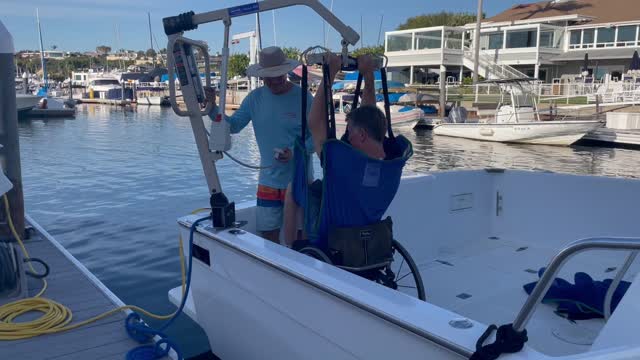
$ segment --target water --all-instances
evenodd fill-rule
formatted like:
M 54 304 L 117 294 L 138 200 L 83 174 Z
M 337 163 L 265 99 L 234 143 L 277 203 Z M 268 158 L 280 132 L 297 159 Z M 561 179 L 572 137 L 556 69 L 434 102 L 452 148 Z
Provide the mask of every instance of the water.
M 28 213 L 46 229 L 126 303 L 138 305 L 158 313 L 171 313 L 175 308 L 167 301 L 167 290 L 179 285 L 180 274 L 176 218 L 208 204 L 207 189 L 188 119 L 176 117 L 170 109 L 155 107 L 140 107 L 131 112 L 108 106 L 84 105 L 79 107 L 76 120 L 25 121 L 19 123 L 25 200 Z M 414 143 L 414 156 L 406 167 L 409 173 L 455 169 L 472 169 L 494 167 L 640 178 L 640 151 L 584 147 L 563 148 L 543 146 L 509 145 L 432 136 L 430 132 L 407 131 L 403 134 Z M 231 199 L 239 202 L 254 199 L 257 174 L 225 159 L 217 164 L 224 190 Z M 188 357 L 205 351 L 209 348 L 206 338 L 184 315 L 168 333 L 176 338 Z M 249 127 L 234 139 L 234 154 L 246 161 L 258 163 L 259 153 Z

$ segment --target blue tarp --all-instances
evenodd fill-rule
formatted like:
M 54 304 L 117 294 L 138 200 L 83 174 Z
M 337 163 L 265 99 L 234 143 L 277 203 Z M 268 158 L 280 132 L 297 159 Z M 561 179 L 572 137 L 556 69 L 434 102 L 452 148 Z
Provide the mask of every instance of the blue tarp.
M 612 279 L 606 279 L 602 281 L 595 281 L 587 274 L 583 272 L 579 272 L 574 275 L 574 282 L 573 284 L 561 278 L 556 278 L 545 295 L 542 301 L 544 303 L 549 303 L 557 305 L 556 314 L 565 317 L 570 320 L 580 320 L 596 318 L 602 318 L 604 313 L 604 304 L 606 294 L 612 282 Z M 611 305 L 611 312 L 613 312 L 621 300 L 628 289 L 631 283 L 622 280 L 613 294 Z M 523 286 L 524 290 L 530 295 L 538 282 L 532 282 Z M 544 273 L 545 268 L 539 269 L 539 277 Z
M 356 85 L 356 80 L 346 80 L 344 81 L 336 81 L 332 87 L 333 91 L 338 91 L 346 89 L 355 89 Z M 405 84 L 400 82 L 394 81 L 388 81 L 388 88 L 404 88 Z M 375 90 L 382 90 L 382 81 L 377 80 L 375 83 Z
M 353 81 L 357 81 L 359 73 L 359 71 L 352 71 L 354 72 L 346 73 L 343 80 L 348 81 L 350 80 Z M 381 75 L 380 71 L 375 71 L 374 74 L 374 78 L 376 81 L 380 81 L 381 79 Z

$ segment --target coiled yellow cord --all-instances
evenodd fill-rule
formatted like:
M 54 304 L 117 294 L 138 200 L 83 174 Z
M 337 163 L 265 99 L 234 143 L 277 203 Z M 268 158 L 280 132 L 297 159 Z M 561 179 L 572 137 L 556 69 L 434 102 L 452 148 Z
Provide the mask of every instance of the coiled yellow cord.
M 110 316 L 124 310 L 132 310 L 152 318 L 160 320 L 165 320 L 174 316 L 176 312 L 166 315 L 158 315 L 133 305 L 128 305 L 116 308 L 86 320 L 69 325 L 74 317 L 71 310 L 58 302 L 42 297 L 48 286 L 47 282 L 43 278 L 43 288 L 35 297 L 19 300 L 0 306 L 0 340 L 15 340 L 29 338 L 45 334 L 50 334 L 62 332 L 78 328 Z M 14 225 L 10 215 L 10 208 L 7 196 L 4 194 L 3 198 L 9 226 L 12 234 L 16 239 L 26 259 L 30 257 Z M 179 251 L 181 268 L 182 290 L 182 296 L 185 297 L 185 265 L 182 236 L 179 240 Z M 34 320 L 25 322 L 15 322 L 16 317 L 31 312 L 39 312 L 43 315 Z M 35 272 L 33 266 L 29 263 L 31 270 Z M 204 209 L 198 209 L 197 212 Z

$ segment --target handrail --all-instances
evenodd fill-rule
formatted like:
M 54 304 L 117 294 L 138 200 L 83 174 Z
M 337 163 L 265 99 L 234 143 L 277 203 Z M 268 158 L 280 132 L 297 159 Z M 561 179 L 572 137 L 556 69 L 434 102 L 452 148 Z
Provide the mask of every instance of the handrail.
M 638 251 L 634 251 L 630 253 L 622 267 L 618 272 L 616 276 L 611 283 L 608 289 L 605 297 L 604 306 L 604 315 L 605 321 L 608 321 L 611 315 L 612 310 L 611 306 L 614 293 L 622 279 L 638 255 Z
M 513 323 L 513 327 L 515 331 L 519 332 L 523 331 L 536 309 L 537 305 L 541 302 L 559 271 L 568 259 L 581 252 L 589 250 L 623 250 L 636 251 L 640 250 L 640 238 L 616 238 L 612 237 L 608 238 L 603 237 L 601 238 L 589 238 L 576 241 L 570 244 L 556 255 L 547 267 L 543 274 L 524 304 Z
M 491 68 L 494 72 L 500 74 L 509 78 L 527 78 L 526 74 L 523 73 L 512 67 L 508 65 L 501 65 L 496 63 L 493 58 L 490 57 L 485 54 L 480 53 L 480 58 L 481 62 L 483 62 L 485 67 Z M 469 59 L 473 59 L 473 50 L 469 47 L 465 46 L 463 50 L 465 56 Z

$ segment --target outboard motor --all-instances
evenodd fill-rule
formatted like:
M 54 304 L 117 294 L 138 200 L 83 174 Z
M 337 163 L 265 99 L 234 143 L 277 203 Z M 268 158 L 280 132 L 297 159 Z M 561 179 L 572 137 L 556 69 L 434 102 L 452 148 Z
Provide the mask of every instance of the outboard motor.
M 448 122 L 453 123 L 465 123 L 467 120 L 468 116 L 468 112 L 466 108 L 460 106 L 456 106 L 451 109 L 448 118 Z

